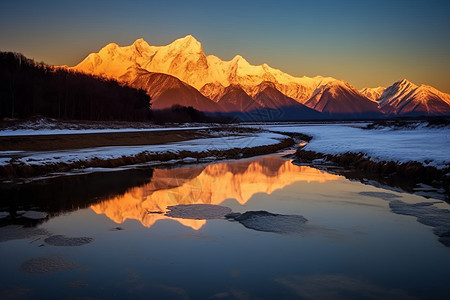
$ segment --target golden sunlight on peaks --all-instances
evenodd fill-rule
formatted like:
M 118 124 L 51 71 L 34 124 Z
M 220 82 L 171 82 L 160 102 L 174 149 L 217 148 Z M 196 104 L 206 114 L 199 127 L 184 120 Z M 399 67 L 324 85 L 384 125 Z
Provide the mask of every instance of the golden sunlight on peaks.
M 125 193 L 90 207 L 98 214 L 104 214 L 116 223 L 121 223 L 128 219 L 134 219 L 140 221 L 144 227 L 150 227 L 157 221 L 163 219 L 172 219 L 196 230 L 202 227 L 207 222 L 203 220 L 174 219 L 164 215 L 167 211 L 167 206 L 182 204 L 220 204 L 227 199 L 236 199 L 242 206 L 254 195 L 258 193 L 270 194 L 274 191 L 299 181 L 321 183 L 332 180 L 337 180 L 339 176 L 326 173 L 311 167 L 294 165 L 290 162 L 274 156 L 267 156 L 257 160 L 229 162 L 209 165 L 205 167 L 196 167 L 173 169 L 155 169 L 150 183 L 139 187 L 132 188 Z

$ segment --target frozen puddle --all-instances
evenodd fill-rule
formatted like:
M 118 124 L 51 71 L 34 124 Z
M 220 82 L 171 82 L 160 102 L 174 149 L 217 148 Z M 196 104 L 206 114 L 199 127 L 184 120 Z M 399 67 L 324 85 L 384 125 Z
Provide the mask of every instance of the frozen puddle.
M 2 219 L 7 217 L 11 214 L 9 212 L 5 212 L 1 211 L 0 214 L 0 219 Z
M 36 237 L 48 235 L 48 233 L 46 230 L 38 228 L 34 228 L 24 227 L 16 225 L 7 225 L 9 226 L 0 227 L 0 243 L 2 242 L 6 242 L 12 240 L 32 238 L 36 238 Z
M 441 243 L 450 248 L 450 210 L 439 208 L 433 205 L 441 202 L 442 201 L 432 202 L 422 202 L 410 204 L 397 199 L 401 197 L 394 194 L 382 192 L 359 192 L 360 195 L 376 197 L 384 200 L 389 201 L 389 206 L 392 212 L 400 215 L 404 215 L 416 217 L 417 221 L 425 225 L 433 227 L 434 234 L 438 236 Z
M 72 238 L 66 237 L 62 235 L 54 235 L 45 239 L 44 242 L 50 245 L 55 246 L 81 246 L 89 243 L 93 241 L 93 238 L 87 237 L 76 237 Z
M 17 214 L 20 215 L 25 218 L 32 219 L 36 220 L 43 219 L 47 218 L 48 214 L 44 212 L 29 210 L 31 211 L 18 211 Z
M 265 211 L 249 211 L 242 214 L 238 213 L 233 213 L 226 216 L 227 219 L 236 221 L 240 223 L 247 228 L 259 231 L 269 232 L 284 233 L 298 233 L 304 230 L 303 224 L 307 222 L 307 219 L 302 216 L 298 215 L 288 215 L 276 214 Z
M 230 208 L 222 206 L 217 205 L 205 204 L 194 204 L 192 205 L 182 205 L 170 206 L 168 207 L 169 211 L 165 215 L 173 218 L 194 219 L 220 219 L 225 217 L 225 215 L 229 214 L 233 211 Z
M 214 219 L 221 219 L 225 218 L 231 221 L 237 221 L 247 228 L 259 231 L 282 233 L 298 233 L 304 230 L 303 224 L 307 222 L 307 219 L 299 215 L 286 215 L 276 214 L 265 211 L 250 211 L 243 213 L 233 213 L 231 209 L 225 206 L 206 204 L 195 204 L 191 205 L 183 205 L 169 206 L 166 216 L 185 219 L 199 219 L 203 220 Z
M 30 274 L 49 274 L 58 272 L 71 270 L 80 269 L 80 266 L 73 262 L 65 260 L 60 258 L 54 257 L 40 257 L 34 258 L 28 260 L 21 264 L 20 269 L 22 272 Z
M 417 218 L 417 221 L 425 225 L 432 226 L 433 228 L 433 232 L 439 237 L 439 241 L 446 246 L 450 248 L 450 210 L 444 209 L 440 209 L 432 205 L 435 203 L 425 202 L 417 203 L 413 204 L 409 204 L 399 200 L 394 200 L 389 203 L 391 210 L 395 213 L 403 215 L 413 216 Z

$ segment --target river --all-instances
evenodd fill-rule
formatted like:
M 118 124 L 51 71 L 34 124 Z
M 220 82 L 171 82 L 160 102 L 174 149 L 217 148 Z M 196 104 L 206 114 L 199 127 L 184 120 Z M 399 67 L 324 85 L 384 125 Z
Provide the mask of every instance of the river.
M 450 250 L 441 230 L 447 230 L 450 207 L 445 202 L 386 188 L 363 184 L 310 166 L 300 166 L 274 154 L 248 159 L 163 169 L 140 169 L 54 178 L 2 188 L 0 240 L 1 273 L 0 278 L 0 299 L 43 299 L 79 298 L 108 299 L 138 298 L 165 299 L 358 299 L 362 298 L 441 299 L 450 297 Z M 230 219 L 199 219 L 167 217 L 168 205 L 208 204 L 224 206 L 235 212 L 267 211 L 274 214 L 273 230 L 261 230 Z M 306 221 L 284 231 L 282 216 L 302 216 Z M 444 221 L 435 225 L 437 219 Z

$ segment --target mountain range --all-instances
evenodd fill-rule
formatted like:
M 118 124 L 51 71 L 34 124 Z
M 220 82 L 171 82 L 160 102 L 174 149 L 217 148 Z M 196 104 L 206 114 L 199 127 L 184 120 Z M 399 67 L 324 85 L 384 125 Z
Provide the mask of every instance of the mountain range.
M 224 61 L 213 55 L 205 55 L 201 43 L 189 35 L 164 46 L 152 46 L 142 39 L 138 39 L 131 45 L 121 47 L 114 43 L 108 44 L 97 53 L 92 53 L 76 66 L 67 68 L 77 71 L 115 79 L 130 86 L 143 89 L 152 97 L 152 109 L 166 109 L 175 104 L 190 106 L 202 111 L 209 112 L 234 113 L 244 117 L 259 112 L 271 119 L 285 120 L 331 118 L 356 118 L 390 116 L 411 116 L 450 115 L 450 95 L 439 91 L 431 86 L 423 85 L 418 86 L 405 79 L 399 81 L 388 87 L 366 88 L 359 90 L 347 82 L 330 77 L 295 77 L 267 65 L 252 65 L 241 56 L 237 55 L 229 61 Z

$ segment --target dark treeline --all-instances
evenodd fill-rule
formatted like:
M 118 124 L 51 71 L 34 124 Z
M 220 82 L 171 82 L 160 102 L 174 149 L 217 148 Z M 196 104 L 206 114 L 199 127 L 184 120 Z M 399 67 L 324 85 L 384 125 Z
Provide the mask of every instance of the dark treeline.
M 169 109 L 154 110 L 152 116 L 155 123 L 163 124 L 164 123 L 188 123 L 192 122 L 205 123 L 231 123 L 235 120 L 231 117 L 227 117 L 211 115 L 208 115 L 201 111 L 197 110 L 191 106 L 188 107 L 176 104 Z
M 9 52 L 0 52 L 0 118 L 26 118 L 38 115 L 60 119 L 83 120 L 124 120 L 131 121 L 144 120 L 150 118 L 150 98 L 144 91 L 121 85 L 116 81 L 58 68 L 51 67 L 27 58 L 21 54 Z

